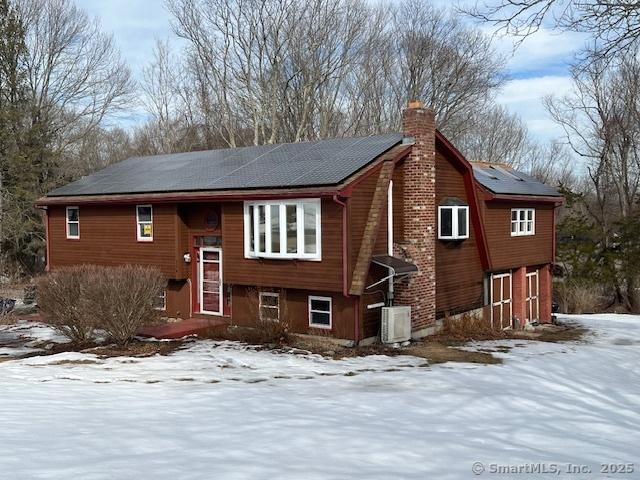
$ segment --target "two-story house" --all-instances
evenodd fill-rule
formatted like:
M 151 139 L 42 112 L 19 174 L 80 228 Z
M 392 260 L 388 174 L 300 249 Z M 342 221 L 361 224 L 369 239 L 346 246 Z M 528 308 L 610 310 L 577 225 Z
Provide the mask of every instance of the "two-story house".
M 433 112 L 414 101 L 404 113 L 404 133 L 130 158 L 49 193 L 37 202 L 45 212 L 48 270 L 81 263 L 105 265 L 136 264 L 158 266 L 168 280 L 164 302 L 167 316 L 179 318 L 217 317 L 242 326 L 254 323 L 247 287 L 259 288 L 260 314 L 277 319 L 285 304 L 292 332 L 332 336 L 358 342 L 379 335 L 382 305 L 411 305 L 413 336 L 418 337 L 431 333 L 438 318 L 468 311 L 486 315 L 496 324 L 505 327 L 516 321 L 551 321 L 551 268 L 554 257 L 555 208 L 563 202 L 556 190 L 503 165 L 472 164 L 435 128 Z

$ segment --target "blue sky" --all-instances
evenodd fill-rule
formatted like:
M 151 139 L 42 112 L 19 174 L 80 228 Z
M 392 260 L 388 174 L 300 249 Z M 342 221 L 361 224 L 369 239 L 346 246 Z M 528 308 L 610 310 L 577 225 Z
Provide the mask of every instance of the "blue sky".
M 494 40 L 499 51 L 509 56 L 508 67 L 509 81 L 498 95 L 497 101 L 518 114 L 524 119 L 534 137 L 544 140 L 560 137 L 563 133 L 550 119 L 542 104 L 542 97 L 548 94 L 561 95 L 569 90 L 571 86 L 567 64 L 583 42 L 583 38 L 576 34 L 569 33 L 557 34 L 545 28 L 526 40 L 514 53 L 512 38 L 498 37 Z M 142 69 L 151 59 L 155 39 L 171 37 L 171 15 L 165 9 L 163 0 L 76 0 L 78 5 L 91 15 L 99 18 L 105 31 L 112 33 L 125 58 L 138 79 Z M 144 117 L 139 107 L 132 107 L 131 114 L 123 121 L 127 123 L 141 121 Z M 444 0 L 433 0 L 436 4 L 450 6 L 451 2 Z

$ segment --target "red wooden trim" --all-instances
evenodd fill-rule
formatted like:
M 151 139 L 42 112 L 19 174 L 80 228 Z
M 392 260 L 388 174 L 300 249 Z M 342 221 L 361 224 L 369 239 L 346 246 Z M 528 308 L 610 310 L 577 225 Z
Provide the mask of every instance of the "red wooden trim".
M 413 145 L 407 145 L 392 155 L 388 155 L 391 151 L 386 154 L 381 155 L 370 167 L 370 168 L 360 172 L 358 172 L 352 180 L 348 180 L 338 194 L 342 197 L 351 197 L 354 188 L 360 183 L 380 170 L 385 161 L 393 161 L 394 165 L 398 163 L 409 155 Z
M 192 306 L 191 304 L 192 315 L 199 314 L 201 309 L 198 300 L 198 296 L 200 288 L 200 280 L 198 277 L 198 259 L 199 249 L 195 245 L 195 238 L 200 235 L 196 234 L 191 234 L 190 237 L 191 240 L 189 248 L 191 251 L 192 259 L 191 257 L 192 275 L 192 286 L 191 290 L 192 296 Z M 195 282 L 195 288 L 193 288 L 193 282 Z
M 554 207 L 552 214 L 552 264 L 555 264 L 556 254 L 556 210 Z
M 467 195 L 472 213 L 471 217 L 472 223 L 476 236 L 476 243 L 479 253 L 482 266 L 484 270 L 491 270 L 491 263 L 490 254 L 481 215 L 477 192 L 475 186 L 476 184 L 471 164 L 466 159 L 437 129 L 436 132 L 436 143 L 448 153 L 450 157 L 457 163 L 457 167 L 463 174 L 463 178 Z
M 204 203 L 214 201 L 229 201 L 304 198 L 330 197 L 338 193 L 338 190 L 296 191 L 290 190 L 286 191 L 279 191 L 255 193 L 248 191 L 231 194 L 225 194 L 210 192 L 206 193 L 178 195 L 174 193 L 170 194 L 111 195 L 107 196 L 49 197 L 40 198 L 36 203 L 36 207 L 51 206 L 63 206 L 71 204 L 93 205 L 116 204 L 140 204 L 147 203 L 156 204 L 179 203 Z
M 562 205 L 564 202 L 563 198 L 559 197 L 541 196 L 512 195 L 508 194 L 494 194 L 490 192 L 486 192 L 485 197 L 486 201 L 498 201 L 515 202 L 538 203 L 552 203 L 557 206 Z

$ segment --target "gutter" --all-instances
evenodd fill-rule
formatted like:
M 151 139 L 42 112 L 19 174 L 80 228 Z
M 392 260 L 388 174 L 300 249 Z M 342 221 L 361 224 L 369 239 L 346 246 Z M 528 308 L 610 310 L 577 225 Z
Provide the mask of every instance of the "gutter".
M 336 194 L 336 190 L 326 190 L 286 191 L 256 192 L 248 191 L 235 193 L 217 194 L 212 192 L 204 193 L 174 194 L 121 194 L 90 196 L 77 196 L 43 197 L 35 202 L 36 207 L 63 205 L 94 205 L 150 203 L 156 204 L 171 203 L 185 203 L 219 201 L 278 199 L 295 198 L 308 198 L 329 197 Z

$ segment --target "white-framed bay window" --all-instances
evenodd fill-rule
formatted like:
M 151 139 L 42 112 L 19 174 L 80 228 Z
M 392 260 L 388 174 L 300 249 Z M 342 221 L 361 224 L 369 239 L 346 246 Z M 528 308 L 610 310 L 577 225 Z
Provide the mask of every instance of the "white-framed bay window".
M 297 200 L 251 201 L 244 203 L 244 225 L 245 257 L 252 258 L 297 259 L 312 260 L 321 260 L 321 204 L 320 199 L 299 199 Z
M 535 209 L 530 208 L 511 209 L 511 236 L 522 236 L 535 235 Z

